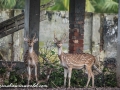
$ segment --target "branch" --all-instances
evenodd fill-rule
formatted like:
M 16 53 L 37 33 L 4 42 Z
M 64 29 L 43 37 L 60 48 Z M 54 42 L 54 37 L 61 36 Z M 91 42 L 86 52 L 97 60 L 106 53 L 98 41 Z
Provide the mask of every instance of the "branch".
M 51 72 L 52 72 L 52 69 L 48 68 L 47 71 L 47 75 L 46 79 L 42 80 L 40 80 L 39 79 L 38 84 L 47 82 L 49 80 Z

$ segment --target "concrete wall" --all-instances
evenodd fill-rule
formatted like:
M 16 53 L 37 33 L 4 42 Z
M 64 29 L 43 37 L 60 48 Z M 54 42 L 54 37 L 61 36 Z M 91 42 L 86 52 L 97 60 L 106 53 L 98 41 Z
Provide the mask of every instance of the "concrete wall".
M 84 52 L 89 53 L 93 53 L 91 52 L 92 48 L 91 46 L 92 44 L 92 27 L 93 23 L 92 25 L 93 18 L 93 14 L 91 13 L 87 13 L 85 14 L 85 18 L 84 31 Z
M 84 32 L 84 52 L 91 53 L 95 56 L 96 56 L 98 60 L 102 61 L 106 59 L 107 58 L 116 58 L 117 49 L 116 44 L 117 46 L 117 24 L 115 24 L 114 19 L 114 17 L 119 17 L 115 14 L 94 14 L 86 13 L 85 19 Z M 103 44 L 103 48 L 101 51 L 100 46 L 102 44 Z M 101 43 L 101 39 L 100 37 L 104 38 L 103 39 L 103 43 Z M 100 33 L 102 32 L 103 34 Z
M 106 57 L 108 58 L 112 58 L 112 57 L 116 58 L 116 50 L 117 36 L 114 36 L 114 34 L 108 37 L 106 32 L 108 32 L 109 34 L 110 30 L 106 29 L 105 28 L 105 20 L 103 21 L 101 20 L 101 16 L 102 17 L 108 21 L 112 20 L 111 21 L 113 26 L 114 24 L 114 20 L 113 22 L 115 15 L 117 18 L 117 15 L 115 14 L 98 14 L 86 13 L 85 16 L 84 33 L 84 47 L 83 45 L 84 50 L 83 51 L 87 53 L 91 53 L 92 54 L 98 58 L 98 60 L 102 60 L 103 61 Z M 47 41 L 53 41 L 54 37 L 54 31 L 55 31 L 58 38 L 60 39 L 66 31 L 67 33 L 67 41 L 64 45 L 64 51 L 67 52 L 68 52 L 69 43 L 68 45 L 69 37 L 69 12 L 65 11 L 60 11 L 58 12 L 46 12 L 46 20 L 40 22 L 40 29 L 39 27 L 40 33 L 40 37 L 39 35 L 40 41 L 40 47 L 43 47 Z M 23 46 L 23 30 L 19 31 L 14 34 L 14 51 L 15 55 L 14 60 L 17 61 L 18 59 L 18 61 L 22 60 Z M 10 56 L 10 51 L 8 43 L 11 42 L 11 37 L 10 35 L 1 39 L 0 40 L 0 49 L 3 49 L 7 51 L 5 55 L 6 59 L 9 60 Z M 1 22 L 6 19 L 8 19 L 8 11 L 1 11 L 0 14 L 0 22 Z M 103 50 L 100 50 L 100 46 L 101 42 L 100 40 L 101 34 L 101 29 L 103 29 L 103 36 L 102 36 L 104 41 Z M 16 10 L 15 13 L 16 16 L 22 12 L 20 10 Z M 107 42 L 107 37 L 112 39 L 108 40 L 111 42 Z M 113 32 L 114 32 L 114 30 L 110 31 Z
M 56 33 L 56 37 L 57 35 L 58 39 L 62 39 L 61 38 L 65 32 L 67 35 L 66 39 L 67 37 L 66 43 L 62 46 L 65 48 L 65 52 L 68 52 L 68 48 L 69 34 L 69 22 L 68 17 L 69 13 L 66 11 L 61 11 L 59 12 L 49 12 L 46 14 L 47 19 L 43 21 L 40 22 L 40 37 L 39 35 L 40 43 L 40 47 L 43 47 L 43 43 L 44 44 L 46 43 L 44 42 L 51 41 L 53 42 L 54 38 L 54 30 Z M 52 16 L 51 17 L 51 21 L 50 18 L 49 20 L 50 16 L 51 13 Z M 50 13 L 50 14 L 47 14 L 49 13 Z

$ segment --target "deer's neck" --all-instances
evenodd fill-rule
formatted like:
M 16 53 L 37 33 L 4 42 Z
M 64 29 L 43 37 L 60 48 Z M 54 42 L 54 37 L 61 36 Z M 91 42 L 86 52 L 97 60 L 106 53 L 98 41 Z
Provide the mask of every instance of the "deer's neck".
M 58 55 L 61 55 L 62 53 L 62 47 L 58 48 Z
M 29 53 L 32 53 L 33 51 L 33 47 L 29 47 Z

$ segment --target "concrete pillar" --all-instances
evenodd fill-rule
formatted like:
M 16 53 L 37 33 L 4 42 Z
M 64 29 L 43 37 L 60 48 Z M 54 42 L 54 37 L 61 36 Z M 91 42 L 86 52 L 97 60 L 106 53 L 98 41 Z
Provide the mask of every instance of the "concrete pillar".
M 117 63 L 116 74 L 117 82 L 117 86 L 120 87 L 120 0 L 119 1 L 119 9 L 118 13 L 119 11 L 118 16 L 118 35 L 117 42 L 118 40 L 117 45 Z
M 25 26 L 24 31 L 24 37 L 26 37 L 26 35 L 30 35 L 29 36 L 31 39 L 34 35 L 35 34 L 36 34 L 36 38 L 38 38 L 38 41 L 39 41 L 39 28 L 40 14 L 40 0 L 26 0 L 25 3 L 25 24 L 24 28 Z M 39 48 L 39 42 L 38 42 L 36 42 L 34 46 L 34 49 L 37 54 L 38 54 Z M 27 47 L 28 48 L 25 42 L 24 45 L 24 49 L 26 52 Z
M 93 21 L 93 13 L 85 13 L 85 18 L 84 31 L 84 49 L 83 49 L 85 53 L 92 53 L 92 35 Z
M 93 14 L 93 24 L 92 28 L 93 26 L 92 31 L 92 54 L 96 56 L 100 55 L 99 54 L 100 48 L 99 42 L 100 44 L 100 34 L 99 29 L 100 31 L 100 14 Z
M 69 40 L 70 38 L 69 43 L 69 53 L 81 53 L 83 50 L 83 42 L 84 28 L 84 23 L 85 9 L 85 4 L 86 0 L 70 0 L 70 4 L 68 5 L 70 5 L 69 14 L 69 22 L 70 26 L 68 27 L 70 27 L 69 34 Z M 75 42 L 72 41 L 75 40 Z
M 38 56 L 39 48 L 39 29 L 40 15 L 40 0 L 26 0 L 25 3 L 25 20 L 24 18 L 25 22 L 24 26 L 25 24 L 24 29 L 24 36 L 25 38 L 27 34 L 29 37 L 29 38 L 33 38 L 33 37 L 36 33 L 36 38 L 38 38 L 38 43 L 37 41 L 34 45 L 34 50 Z M 27 44 L 28 43 L 24 42 L 24 52 L 23 50 L 24 54 L 28 48 Z M 40 67 L 39 69 L 40 65 L 39 63 L 38 66 L 38 77 L 39 75 Z

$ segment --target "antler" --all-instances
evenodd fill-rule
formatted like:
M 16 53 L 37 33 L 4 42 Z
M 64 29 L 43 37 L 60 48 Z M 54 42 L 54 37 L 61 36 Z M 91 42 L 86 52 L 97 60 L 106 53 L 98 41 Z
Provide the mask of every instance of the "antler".
M 55 30 L 54 33 L 54 38 L 57 42 L 58 40 L 56 36 L 55 32 Z
M 62 41 L 66 41 L 67 34 L 66 36 L 66 32 L 67 33 L 66 31 L 63 36 L 61 38 Z
M 30 36 L 26 35 L 27 39 L 29 39 L 29 37 Z
M 34 41 L 36 34 L 35 32 L 33 39 Z
M 24 41 L 28 41 L 30 39 L 27 33 L 26 36 L 24 39 Z

